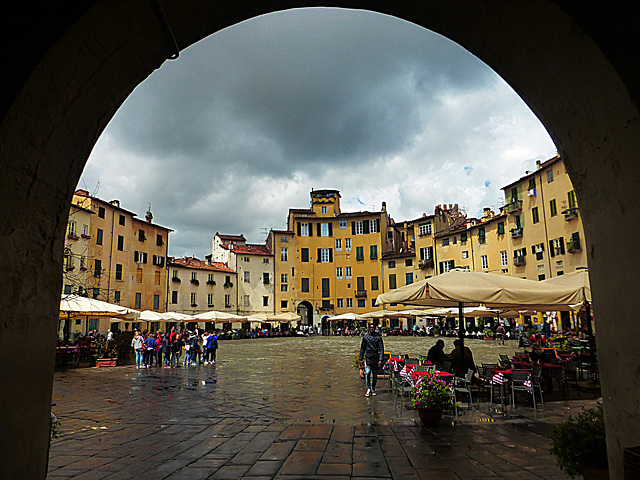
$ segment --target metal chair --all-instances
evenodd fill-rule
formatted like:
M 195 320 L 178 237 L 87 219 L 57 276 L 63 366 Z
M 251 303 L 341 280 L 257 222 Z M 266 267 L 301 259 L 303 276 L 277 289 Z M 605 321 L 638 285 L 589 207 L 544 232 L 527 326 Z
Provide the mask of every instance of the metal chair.
M 538 390 L 540 397 L 540 402 L 543 406 L 544 402 L 543 395 L 542 375 L 542 371 L 541 367 L 534 367 L 532 371 L 531 380 L 532 390 L 532 394 L 534 398 L 534 409 L 535 407 L 535 391 Z
M 493 403 L 493 397 L 495 384 L 493 382 L 493 370 L 497 369 L 497 364 L 486 364 L 482 363 L 481 366 L 481 375 L 479 375 L 481 382 L 480 387 L 485 390 L 488 390 L 488 399 L 490 403 Z
M 501 366 L 505 368 L 511 368 L 511 359 L 505 354 L 499 354 L 499 356 L 500 362 L 499 360 L 500 366 Z
M 515 393 L 518 391 L 525 393 L 531 394 L 533 402 L 533 408 L 536 409 L 535 395 L 533 395 L 532 380 L 532 370 L 518 370 L 514 369 L 512 372 L 510 381 L 512 405 L 515 409 L 516 404 L 515 401 Z
M 471 389 L 471 385 L 474 372 L 472 369 L 469 369 L 465 377 L 454 377 L 454 389 L 456 393 L 464 393 L 468 395 L 469 401 L 468 403 L 471 410 L 473 407 L 473 402 Z

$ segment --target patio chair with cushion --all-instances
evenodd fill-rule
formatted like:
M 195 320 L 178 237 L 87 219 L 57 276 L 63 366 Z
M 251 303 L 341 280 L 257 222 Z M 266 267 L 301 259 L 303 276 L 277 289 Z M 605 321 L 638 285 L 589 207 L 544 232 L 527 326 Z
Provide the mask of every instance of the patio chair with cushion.
M 532 370 L 527 370 L 513 369 L 510 380 L 511 396 L 512 405 L 515 409 L 516 405 L 515 398 L 516 392 L 521 392 L 525 395 L 531 395 L 534 410 L 536 408 L 535 395 L 533 395 L 532 380 Z

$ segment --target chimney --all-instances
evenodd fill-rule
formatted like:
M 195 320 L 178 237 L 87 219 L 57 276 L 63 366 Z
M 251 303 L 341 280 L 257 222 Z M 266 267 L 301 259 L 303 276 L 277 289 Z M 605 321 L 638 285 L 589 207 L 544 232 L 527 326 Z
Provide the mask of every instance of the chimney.
M 385 212 L 386 210 L 386 202 L 383 201 L 382 204 L 382 211 Z
M 120 206 L 120 201 L 118 200 L 112 200 L 109 202 L 112 206 L 113 205 L 119 208 Z
M 536 160 L 536 165 L 538 170 L 539 169 L 541 168 L 541 164 L 542 164 L 540 160 Z
M 145 218 L 148 223 L 151 223 L 153 218 L 153 216 L 151 212 L 150 207 L 149 208 L 145 215 Z

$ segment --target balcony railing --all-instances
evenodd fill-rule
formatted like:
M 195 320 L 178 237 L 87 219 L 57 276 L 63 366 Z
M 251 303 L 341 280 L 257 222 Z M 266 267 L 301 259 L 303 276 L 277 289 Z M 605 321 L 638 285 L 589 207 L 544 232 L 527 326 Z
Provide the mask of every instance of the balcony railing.
M 334 305 L 332 304 L 327 305 L 329 306 L 320 306 L 319 309 L 321 311 L 330 311 L 334 309 Z
M 505 211 L 508 213 L 512 213 L 523 210 L 522 209 L 522 201 L 520 200 L 515 200 L 505 206 Z
M 193 284 L 197 286 L 199 286 L 199 280 L 194 278 L 193 278 L 189 281 Z
M 356 290 L 355 297 L 358 298 L 366 298 L 367 296 L 367 291 L 365 290 Z
M 486 236 L 478 236 L 478 243 L 481 244 L 486 244 Z
M 518 227 L 510 230 L 513 238 L 521 237 L 523 234 L 523 227 Z
M 579 240 L 576 239 L 567 241 L 567 249 L 569 253 L 573 253 L 577 251 L 581 251 L 582 250 L 581 245 Z
M 577 207 L 573 207 L 563 211 L 565 221 L 569 221 L 578 218 L 578 209 Z
M 177 283 L 181 283 L 181 279 L 179 277 L 175 276 L 171 278 L 171 281 Z
M 521 266 L 526 264 L 526 260 L 525 256 L 522 255 L 514 257 L 514 265 L 517 266 Z
M 433 260 L 431 259 L 425 259 L 427 260 L 422 260 L 419 264 L 419 268 L 422 269 L 433 268 L 434 266 Z

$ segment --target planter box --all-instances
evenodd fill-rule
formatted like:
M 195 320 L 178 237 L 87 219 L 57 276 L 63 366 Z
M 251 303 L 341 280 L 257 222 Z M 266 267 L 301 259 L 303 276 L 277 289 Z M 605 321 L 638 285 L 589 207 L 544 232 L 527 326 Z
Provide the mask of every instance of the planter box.
M 96 359 L 96 367 L 115 367 L 117 363 L 117 358 L 108 358 L 104 359 Z
M 484 340 L 487 341 L 492 341 L 495 339 L 492 337 L 484 337 Z

